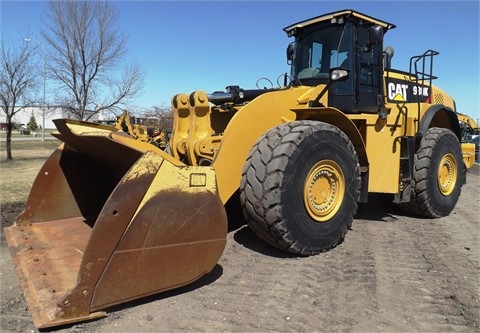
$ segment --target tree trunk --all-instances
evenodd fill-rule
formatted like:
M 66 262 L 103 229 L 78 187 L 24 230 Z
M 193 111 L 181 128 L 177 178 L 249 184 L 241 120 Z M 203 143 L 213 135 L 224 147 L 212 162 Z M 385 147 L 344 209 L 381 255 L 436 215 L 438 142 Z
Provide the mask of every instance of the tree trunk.
M 9 161 L 13 159 L 12 155 L 11 146 L 12 127 L 12 118 L 10 117 L 6 117 L 7 124 L 6 135 L 6 144 L 7 160 Z

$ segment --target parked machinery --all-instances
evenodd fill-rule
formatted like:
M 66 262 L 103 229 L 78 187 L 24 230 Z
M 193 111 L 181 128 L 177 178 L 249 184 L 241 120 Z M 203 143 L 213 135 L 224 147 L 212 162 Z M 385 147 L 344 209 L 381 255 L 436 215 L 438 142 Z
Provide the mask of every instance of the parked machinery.
M 109 126 L 65 119 L 55 120 L 58 131 L 55 136 L 63 142 L 41 169 L 33 185 L 25 210 L 5 233 L 36 327 L 48 327 L 104 316 L 102 310 L 110 306 L 191 283 L 213 269 L 222 254 L 226 242 L 227 220 L 224 205 L 231 200 L 240 200 L 244 216 L 253 231 L 269 244 L 298 255 L 313 255 L 333 248 L 343 240 L 351 224 L 359 202 L 367 202 L 369 193 L 389 193 L 395 202 L 422 216 L 433 218 L 448 215 L 455 206 L 466 178 L 466 171 L 473 163 L 474 144 L 460 144 L 461 133 L 454 100 L 433 84 L 433 59 L 438 53 L 431 50 L 411 58 L 408 72 L 391 68 L 392 48 L 383 48 L 383 36 L 395 25 L 351 10 L 344 10 L 317 17 L 288 26 L 283 30 L 295 40 L 286 48 L 291 70 L 283 87 L 248 90 L 230 85 L 225 92 L 180 94 L 173 97 L 174 124 L 168 153 Z

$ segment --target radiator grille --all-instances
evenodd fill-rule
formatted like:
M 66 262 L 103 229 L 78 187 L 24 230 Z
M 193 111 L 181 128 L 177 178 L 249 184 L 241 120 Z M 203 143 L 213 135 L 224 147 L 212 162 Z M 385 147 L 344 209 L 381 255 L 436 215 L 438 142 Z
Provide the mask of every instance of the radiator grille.
M 434 96 L 434 100 L 435 104 L 443 104 L 444 102 L 443 95 L 441 94 L 435 94 Z

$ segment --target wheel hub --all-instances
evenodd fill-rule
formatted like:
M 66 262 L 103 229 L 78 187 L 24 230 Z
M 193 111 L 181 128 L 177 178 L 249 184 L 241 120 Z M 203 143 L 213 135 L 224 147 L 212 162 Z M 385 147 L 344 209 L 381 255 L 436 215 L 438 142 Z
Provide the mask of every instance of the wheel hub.
M 314 165 L 310 170 L 307 176 L 304 189 L 304 201 L 306 209 L 311 218 L 318 222 L 325 222 L 331 219 L 338 211 L 343 201 L 345 190 L 345 182 L 342 170 L 338 164 L 331 160 L 323 160 Z
M 452 193 L 456 183 L 457 179 L 457 164 L 455 159 L 452 154 L 447 154 L 442 157 L 439 165 L 437 183 L 441 194 L 446 196 Z

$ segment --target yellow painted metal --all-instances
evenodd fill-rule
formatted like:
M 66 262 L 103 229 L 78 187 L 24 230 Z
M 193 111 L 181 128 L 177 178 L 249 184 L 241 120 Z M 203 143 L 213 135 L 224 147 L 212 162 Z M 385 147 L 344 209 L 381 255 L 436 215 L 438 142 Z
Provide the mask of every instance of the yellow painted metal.
M 107 137 L 113 132 L 119 131 L 112 126 L 105 125 L 101 124 L 92 123 L 92 126 L 84 126 L 85 122 L 76 120 L 70 120 L 67 126 L 73 134 L 78 135 L 90 135 L 103 136 Z M 53 133 L 60 135 L 57 131 Z
M 146 127 L 138 124 L 133 124 L 130 115 L 127 111 L 124 111 L 120 117 L 117 120 L 114 125 L 117 129 L 122 130 L 125 125 L 128 134 L 139 141 L 148 142 L 152 141 L 152 138 L 148 135 Z
M 414 137 L 418 132 L 420 121 L 433 103 L 393 103 L 386 101 L 387 117 L 384 119 L 373 113 L 358 113 L 346 114 L 330 107 L 310 108 L 308 102 L 315 99 L 323 89 L 324 85 L 314 87 L 303 86 L 279 90 L 262 95 L 243 105 L 232 105 L 233 117 L 221 125 L 215 124 L 215 113 L 222 113 L 221 108 L 207 105 L 204 92 L 198 91 L 190 96 L 181 93 L 175 97 L 173 105 L 177 123 L 173 127 L 179 131 L 172 140 L 173 155 L 181 157 L 183 148 L 188 158 L 188 164 L 197 165 L 201 159 L 213 160 L 213 165 L 216 171 L 219 185 L 219 191 L 222 202 L 226 202 L 238 188 L 241 176 L 241 171 L 249 151 L 256 141 L 271 128 L 286 121 L 313 119 L 333 124 L 345 132 L 355 146 L 363 172 L 369 170 L 368 185 L 369 192 L 396 194 L 400 191 L 399 175 L 400 171 L 400 138 L 404 136 Z M 436 87 L 431 86 L 432 99 L 451 109 L 456 108 L 452 98 Z M 445 113 L 439 113 L 432 125 L 450 128 L 450 121 Z M 408 75 L 404 73 L 390 72 L 389 77 L 403 80 L 408 79 Z M 328 93 L 319 101 L 324 105 L 328 105 Z M 470 153 L 464 151 L 464 155 L 468 158 Z M 188 116 L 188 129 L 186 120 Z
M 249 152 L 257 140 L 275 126 L 287 121 L 310 119 L 327 122 L 336 126 L 346 133 L 354 145 L 358 155 L 362 172 L 369 171 L 368 184 L 369 192 L 396 194 L 400 191 L 399 175 L 400 171 L 400 138 L 404 136 L 414 137 L 418 132 L 420 122 L 427 111 L 434 104 L 404 102 L 392 103 L 385 99 L 388 115 L 384 119 L 373 113 L 356 113 L 346 114 L 339 110 L 330 107 L 312 108 L 308 106 L 310 101 L 315 99 L 325 86 L 319 85 L 315 87 L 300 86 L 281 89 L 262 95 L 243 105 L 231 105 L 228 112 L 219 107 L 209 105 L 204 92 L 198 91 L 190 95 L 180 94 L 173 98 L 174 122 L 174 132 L 171 143 L 173 156 L 185 161 L 190 165 L 197 165 L 203 160 L 212 161 L 216 172 L 221 200 L 225 203 L 239 187 L 242 169 Z M 436 87 L 431 86 L 432 99 L 451 109 L 456 108 L 453 99 Z M 445 113 L 439 113 L 432 126 L 451 128 L 449 120 Z M 389 77 L 393 79 L 415 81 L 407 73 L 389 72 Z M 327 93 L 319 101 L 324 105 L 328 105 L 329 98 Z M 230 113 L 232 118 L 217 116 L 223 113 Z M 313 20 L 327 20 L 332 18 L 327 16 Z M 374 22 L 386 27 L 388 23 Z M 339 14 L 344 15 L 351 11 L 346 11 Z M 363 14 L 353 13 L 358 16 Z M 223 123 L 217 120 L 222 119 Z
M 172 164 L 179 167 L 182 166 L 187 166 L 177 159 L 163 151 L 157 147 L 151 144 L 144 142 L 136 140 L 132 140 L 130 137 L 115 133 L 111 133 L 110 139 L 118 143 L 142 153 L 144 153 L 148 151 L 152 151 L 159 155 L 164 159 L 168 161 Z
M 219 193 L 221 200 L 224 204 L 239 187 L 243 167 L 247 158 L 248 153 L 258 139 L 270 129 L 284 122 L 285 119 L 295 120 L 297 115 L 289 109 L 298 107 L 297 98 L 307 91 L 312 89 L 308 87 L 299 87 L 271 92 L 258 97 L 241 108 L 232 118 L 228 124 L 224 132 L 222 142 L 217 154 L 214 159 L 213 166 L 216 172 L 218 184 Z
M 118 131 L 124 131 L 137 140 L 149 143 L 154 144 L 163 149 L 165 149 L 167 144 L 166 139 L 166 133 L 158 128 L 149 127 L 138 122 L 141 121 L 145 121 L 145 118 L 132 118 L 129 113 L 129 112 L 125 110 L 113 125 Z M 152 131 L 149 133 L 150 129 Z
M 178 159 L 186 162 L 190 165 L 210 165 L 216 152 L 218 151 L 222 138 L 222 136 L 216 131 L 224 129 L 228 121 L 222 120 L 226 117 L 217 116 L 223 112 L 217 112 L 213 113 L 206 95 L 203 91 L 197 91 L 188 96 L 185 94 L 177 94 L 172 100 L 172 107 L 174 118 L 172 137 L 170 141 L 170 146 L 172 151 L 172 155 Z
M 365 133 L 361 132 L 365 130 L 365 123 L 362 118 L 354 119 L 351 115 L 347 115 L 341 111 L 335 108 L 323 107 L 312 108 L 304 106 L 299 108 L 293 108 L 292 111 L 296 113 L 296 120 L 315 120 L 325 122 L 334 125 L 343 131 L 349 138 L 353 144 L 357 153 L 362 171 L 367 171 L 369 167 L 368 158 L 366 154 L 364 141 Z M 314 96 L 314 91 L 312 95 Z
M 477 130 L 479 129 L 478 125 L 470 116 L 463 114 L 458 113 L 457 115 L 459 120 L 459 121 L 463 122 L 468 125 L 471 129 L 476 130 Z
M 200 145 L 199 141 L 212 135 L 213 131 L 211 127 L 210 110 L 210 106 L 205 92 L 201 91 L 196 91 L 189 96 L 189 116 L 190 114 L 189 130 L 187 138 L 187 157 L 190 165 L 199 165 L 200 160 L 199 155 L 200 151 L 199 146 Z
M 410 101 L 405 102 L 402 99 L 395 103 L 388 100 L 387 98 L 388 92 L 387 80 L 384 80 L 384 91 L 387 92 L 385 96 L 385 107 L 390 110 L 389 115 L 393 115 L 396 122 L 400 124 L 407 124 L 407 127 L 402 130 L 407 131 L 403 134 L 410 136 L 414 136 L 418 131 L 418 125 L 428 109 L 435 105 L 441 105 L 450 108 L 451 110 L 455 110 L 455 103 L 452 97 L 451 97 L 437 86 L 431 84 L 431 91 L 428 102 L 424 103 L 418 103 Z M 415 82 L 415 77 L 407 75 L 409 73 L 400 73 L 392 71 L 387 73 L 390 79 L 405 80 Z M 414 127 L 409 126 L 413 120 Z M 446 126 L 450 126 L 448 122 Z
M 361 114 L 359 115 L 351 115 L 349 116 L 352 121 L 362 123 L 361 131 L 363 132 L 365 143 L 365 149 L 368 157 L 369 169 L 369 180 L 368 184 L 369 192 L 384 193 L 398 193 L 399 189 L 399 183 L 398 178 L 400 166 L 399 162 L 400 158 L 400 144 L 397 138 L 403 135 L 403 125 L 395 120 L 398 118 L 394 115 L 389 115 L 386 119 L 382 119 L 373 114 Z
M 386 29 L 392 29 L 396 26 L 387 22 L 376 19 L 358 12 L 351 10 L 344 10 L 316 17 L 308 20 L 302 21 L 292 25 L 285 28 L 284 29 L 287 33 L 297 28 L 302 28 L 314 24 L 326 21 L 330 21 L 335 18 L 342 16 L 352 16 L 357 17 L 365 21 L 375 23 L 373 24 L 379 25 Z
M 457 181 L 458 167 L 455 159 L 452 154 L 448 153 L 448 154 L 444 155 L 440 161 L 438 171 L 437 184 L 441 194 L 447 196 L 451 194 L 455 187 Z
M 220 258 L 226 244 L 227 220 L 225 209 L 218 195 L 214 167 L 197 167 L 187 166 L 155 146 L 135 139 L 124 133 L 90 123 L 75 120 L 57 119 L 55 123 L 59 132 L 54 135 L 64 141 L 45 163 L 35 180 L 24 212 L 17 217 L 14 225 L 5 229 L 5 234 L 35 325 L 41 329 L 105 316 L 105 312 L 97 312 L 113 305 L 189 284 L 212 270 Z
M 322 160 L 314 165 L 309 172 L 306 179 L 304 187 L 304 202 L 306 210 L 312 219 L 318 222 L 324 222 L 328 221 L 336 215 L 343 201 L 345 193 L 345 178 L 341 167 L 335 162 L 331 160 Z
M 475 161 L 475 144 L 473 143 L 462 143 L 461 145 L 463 157 L 463 161 L 468 169 L 472 167 L 474 165 Z
M 174 157 L 180 160 L 186 159 L 187 147 L 187 139 L 189 131 L 190 121 L 190 112 L 188 100 L 188 96 L 185 94 L 176 94 L 172 99 L 173 126 L 172 131 L 172 136 L 170 140 L 170 148 Z

